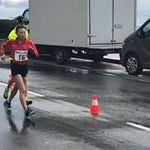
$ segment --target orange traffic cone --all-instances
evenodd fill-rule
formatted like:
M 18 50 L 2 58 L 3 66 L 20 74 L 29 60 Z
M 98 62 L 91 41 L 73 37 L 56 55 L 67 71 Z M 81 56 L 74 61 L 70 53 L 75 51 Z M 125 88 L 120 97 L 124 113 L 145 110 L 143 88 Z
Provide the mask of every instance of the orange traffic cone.
M 15 82 L 13 82 L 10 87 L 12 90 L 14 88 L 15 84 Z M 9 75 L 9 80 L 13 79 L 12 78 L 12 74 Z
M 98 100 L 97 95 L 93 95 L 91 108 L 90 109 L 90 113 L 93 115 L 99 115 L 101 111 L 99 108 Z

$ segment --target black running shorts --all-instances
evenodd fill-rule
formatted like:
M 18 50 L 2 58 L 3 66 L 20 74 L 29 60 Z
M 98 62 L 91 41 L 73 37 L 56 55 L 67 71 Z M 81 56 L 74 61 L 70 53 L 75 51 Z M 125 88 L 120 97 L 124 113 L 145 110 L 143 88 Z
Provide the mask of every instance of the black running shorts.
M 12 76 L 15 76 L 19 74 L 23 77 L 26 77 L 28 73 L 28 64 L 24 65 L 21 65 L 11 62 L 11 72 Z

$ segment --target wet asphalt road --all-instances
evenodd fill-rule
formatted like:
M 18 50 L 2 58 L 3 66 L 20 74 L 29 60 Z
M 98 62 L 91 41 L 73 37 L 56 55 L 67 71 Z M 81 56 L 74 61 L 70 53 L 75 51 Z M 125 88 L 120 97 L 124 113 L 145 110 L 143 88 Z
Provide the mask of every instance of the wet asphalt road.
M 127 75 L 123 67 L 119 65 L 106 63 L 94 64 L 89 61 L 80 61 L 72 60 L 66 65 L 61 66 L 49 61 L 34 61 L 36 60 L 30 62 L 30 72 L 28 77 L 29 83 L 29 96 L 34 102 L 32 108 L 36 110 L 36 115 L 29 119 L 24 119 L 23 111 L 17 95 L 12 104 L 13 113 L 11 117 L 8 117 L 5 113 L 3 106 L 3 99 L 2 94 L 6 83 L 8 79 L 9 70 L 6 64 L 0 62 L 0 93 L 1 103 L 0 108 L 1 112 L 0 115 L 1 119 L 0 134 L 0 150 L 42 150 L 102 150 L 150 150 L 150 88 L 150 70 L 145 70 L 143 74 L 138 77 L 135 77 Z M 99 117 L 93 116 L 92 117 L 88 111 L 92 100 L 93 93 L 98 95 L 100 107 L 102 112 Z

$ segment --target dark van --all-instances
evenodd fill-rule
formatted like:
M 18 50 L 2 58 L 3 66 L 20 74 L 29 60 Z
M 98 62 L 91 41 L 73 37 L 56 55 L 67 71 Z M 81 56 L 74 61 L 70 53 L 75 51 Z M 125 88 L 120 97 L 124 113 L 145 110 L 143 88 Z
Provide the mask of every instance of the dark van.
M 121 60 L 122 65 L 125 67 L 127 72 L 131 75 L 137 75 L 141 73 L 143 69 L 150 69 L 150 19 L 144 23 L 139 29 L 126 38 L 124 42 L 123 47 L 120 54 Z

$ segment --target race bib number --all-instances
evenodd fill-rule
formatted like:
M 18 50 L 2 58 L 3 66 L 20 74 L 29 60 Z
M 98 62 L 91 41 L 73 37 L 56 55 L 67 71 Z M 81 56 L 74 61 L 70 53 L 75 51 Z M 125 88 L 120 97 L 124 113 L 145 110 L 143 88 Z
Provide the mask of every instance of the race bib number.
M 28 59 L 28 52 L 26 51 L 16 50 L 15 53 L 15 61 L 21 61 L 19 62 L 23 61 L 27 61 Z

